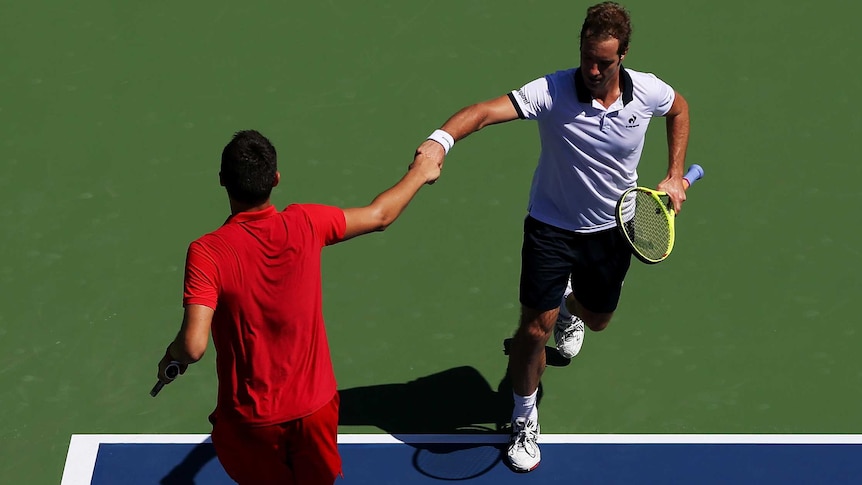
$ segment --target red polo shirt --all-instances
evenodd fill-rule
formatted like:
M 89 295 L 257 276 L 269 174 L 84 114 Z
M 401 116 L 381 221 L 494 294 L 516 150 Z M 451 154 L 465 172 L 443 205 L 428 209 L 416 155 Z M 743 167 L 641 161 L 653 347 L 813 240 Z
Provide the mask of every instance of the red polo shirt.
M 330 401 L 336 393 L 336 384 L 323 320 L 320 258 L 322 247 L 338 242 L 343 238 L 346 226 L 344 214 L 340 208 L 320 205 L 293 204 L 280 213 L 272 206 L 261 211 L 235 214 L 223 226 L 191 243 L 187 255 L 184 284 L 184 304 L 205 305 L 215 310 L 212 326 L 213 340 L 217 355 L 218 399 L 215 414 L 217 419 L 227 419 L 260 426 L 279 423 L 310 415 Z

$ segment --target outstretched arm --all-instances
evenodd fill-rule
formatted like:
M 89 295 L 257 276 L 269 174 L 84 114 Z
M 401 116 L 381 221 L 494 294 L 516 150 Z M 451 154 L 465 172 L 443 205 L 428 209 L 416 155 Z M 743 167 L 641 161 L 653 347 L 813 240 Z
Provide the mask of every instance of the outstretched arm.
M 669 159 L 667 176 L 657 186 L 658 190 L 666 192 L 673 204 L 675 211 L 679 214 L 683 203 L 686 199 L 685 190 L 683 183 L 684 167 L 690 129 L 690 124 L 688 103 L 681 94 L 675 92 L 675 98 L 671 108 L 666 115 L 668 152 Z
M 471 105 L 460 110 L 450 117 L 440 129 L 452 137 L 452 144 L 487 126 L 519 119 L 518 113 L 507 94 L 497 98 Z M 428 139 L 417 148 L 414 162 L 420 158 L 427 157 L 433 160 L 442 168 L 444 158 L 450 146 L 444 147 L 445 140 L 441 142 Z
M 441 129 L 449 133 L 457 141 L 487 126 L 517 119 L 518 114 L 508 95 L 504 95 L 497 98 L 472 105 L 461 109 L 447 120 Z
M 425 184 L 433 184 L 440 175 L 440 166 L 434 161 L 427 158 L 413 161 L 408 171 L 398 183 L 377 196 L 368 206 L 344 209 L 346 225 L 344 240 L 371 232 L 384 230 L 397 219 L 421 187 Z

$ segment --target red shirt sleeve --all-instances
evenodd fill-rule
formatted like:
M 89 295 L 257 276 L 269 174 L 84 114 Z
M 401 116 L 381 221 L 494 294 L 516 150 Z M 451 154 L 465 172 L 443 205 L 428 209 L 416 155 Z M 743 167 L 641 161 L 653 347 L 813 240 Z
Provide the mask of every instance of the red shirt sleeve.
M 320 244 L 323 246 L 334 244 L 342 240 L 346 230 L 346 221 L 343 210 L 339 207 L 316 204 L 302 204 L 297 205 L 306 215 Z
M 219 277 L 218 268 L 211 250 L 199 239 L 190 244 L 187 254 L 184 281 L 183 305 L 195 304 L 206 306 L 215 309 L 217 304 L 219 291 Z

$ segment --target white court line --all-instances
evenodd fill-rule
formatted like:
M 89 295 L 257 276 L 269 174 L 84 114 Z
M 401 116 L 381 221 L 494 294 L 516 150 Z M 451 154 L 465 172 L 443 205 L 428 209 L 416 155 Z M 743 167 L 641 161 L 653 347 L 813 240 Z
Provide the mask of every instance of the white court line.
M 124 434 L 77 434 L 71 436 L 70 443 L 63 474 L 60 485 L 90 485 L 100 444 L 125 443 L 188 444 L 197 444 L 211 441 L 209 434 L 191 435 Z
M 845 445 L 862 445 L 862 434 L 545 434 L 540 436 L 539 442 L 545 444 L 760 444 L 783 445 L 834 444 Z M 61 485 L 90 485 L 100 444 L 198 444 L 212 441 L 209 434 L 77 434 L 71 436 Z M 490 434 L 461 434 L 453 435 L 419 434 L 390 435 L 386 434 L 338 434 L 338 444 L 495 444 L 504 443 L 509 439 L 506 434 Z
M 862 444 L 862 434 L 542 434 L 539 438 L 539 443 L 552 444 Z M 339 434 L 338 444 L 387 444 L 391 443 L 420 444 L 467 444 L 471 443 L 482 444 L 493 444 L 508 442 L 508 434 L 489 434 L 426 435 L 418 434 L 397 435 L 375 434 Z

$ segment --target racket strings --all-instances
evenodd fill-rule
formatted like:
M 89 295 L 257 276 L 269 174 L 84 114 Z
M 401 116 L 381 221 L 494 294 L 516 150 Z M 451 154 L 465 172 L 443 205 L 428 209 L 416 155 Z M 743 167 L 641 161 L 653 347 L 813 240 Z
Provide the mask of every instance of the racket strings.
M 665 208 L 662 202 L 646 192 L 636 190 L 629 194 L 623 202 L 623 214 L 633 214 L 623 225 L 624 233 L 637 251 L 646 258 L 652 260 L 659 260 L 667 254 L 671 239 L 670 228 Z

